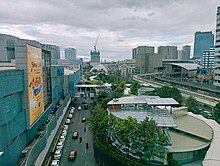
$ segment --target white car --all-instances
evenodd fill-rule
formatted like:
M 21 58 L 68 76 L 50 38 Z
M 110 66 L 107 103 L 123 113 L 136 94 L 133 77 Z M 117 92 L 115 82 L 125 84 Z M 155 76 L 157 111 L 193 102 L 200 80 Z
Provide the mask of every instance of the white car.
M 70 119 L 66 119 L 66 124 L 70 124 Z
M 70 119 L 72 119 L 73 115 L 72 117 L 72 114 L 69 114 L 68 117 Z
M 74 112 L 75 111 L 71 109 L 69 112 L 69 113 L 73 114 Z
M 68 130 L 69 126 L 68 125 L 64 125 L 64 129 L 63 127 L 64 130 Z
M 51 164 L 51 166 L 59 166 L 59 160 L 53 160 Z
M 62 142 L 58 142 L 57 147 L 56 145 L 56 149 L 61 150 L 62 150 L 64 143 Z
M 78 110 L 79 112 L 82 108 L 80 105 L 78 108 Z
M 62 132 L 62 136 L 66 136 L 67 134 L 67 130 L 64 129 Z
M 57 160 L 58 160 L 62 157 L 61 156 L 62 151 L 60 150 L 56 150 L 54 155 L 54 159 Z
M 66 137 L 63 135 L 61 135 L 59 139 L 59 142 L 65 142 Z

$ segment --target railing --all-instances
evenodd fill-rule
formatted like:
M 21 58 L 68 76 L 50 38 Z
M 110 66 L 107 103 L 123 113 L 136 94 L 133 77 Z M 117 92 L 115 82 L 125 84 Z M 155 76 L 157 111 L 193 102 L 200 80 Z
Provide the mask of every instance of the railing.
M 46 132 L 44 130 L 44 132 L 41 136 L 40 134 L 40 139 L 38 139 L 38 140 L 31 150 L 30 151 L 27 158 L 25 165 L 26 166 L 31 166 L 32 164 L 35 160 L 39 154 L 44 148 L 46 146 L 47 138 Z
M 43 149 L 45 148 L 47 142 L 47 138 L 48 138 L 51 132 L 55 127 L 58 119 L 61 114 L 62 116 L 63 110 L 63 109 L 66 105 L 66 104 L 69 99 L 69 95 L 67 96 L 66 96 L 64 100 L 62 105 L 57 109 L 56 114 L 51 117 L 51 120 L 47 125 L 44 131 L 41 131 L 44 133 L 41 133 L 38 139 L 34 145 L 33 146 L 28 153 L 27 157 L 24 160 L 21 165 L 22 166 L 29 166 L 33 164 L 35 160 Z

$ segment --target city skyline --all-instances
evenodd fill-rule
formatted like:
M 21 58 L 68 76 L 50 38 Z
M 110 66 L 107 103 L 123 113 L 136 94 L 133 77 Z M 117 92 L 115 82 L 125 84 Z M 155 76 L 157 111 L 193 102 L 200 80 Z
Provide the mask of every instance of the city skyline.
M 20 1 L 14 0 L 10 2 L 3 0 L 0 5 L 1 9 L 0 14 L 1 21 L 0 26 L 0 33 L 8 34 L 23 38 L 39 41 L 43 43 L 55 44 L 61 48 L 61 55 L 64 59 L 64 48 L 71 47 L 76 48 L 79 57 L 90 59 L 90 52 L 93 48 L 97 36 L 100 35 L 97 47 L 101 52 L 101 59 L 106 61 L 132 58 L 132 49 L 138 46 L 145 45 L 151 46 L 176 45 L 179 49 L 184 45 L 190 45 L 193 49 L 194 35 L 195 31 L 212 31 L 215 35 L 216 21 L 216 12 L 217 8 L 220 4 L 217 0 L 212 1 L 198 0 L 191 1 L 187 0 L 181 1 L 168 0 L 164 1 L 146 1 L 142 0 L 137 2 L 131 0 L 127 1 L 95 1 L 91 0 L 86 2 L 80 1 L 81 2 L 67 0 L 54 2 L 50 1 L 45 2 L 41 0 L 37 2 L 33 1 Z

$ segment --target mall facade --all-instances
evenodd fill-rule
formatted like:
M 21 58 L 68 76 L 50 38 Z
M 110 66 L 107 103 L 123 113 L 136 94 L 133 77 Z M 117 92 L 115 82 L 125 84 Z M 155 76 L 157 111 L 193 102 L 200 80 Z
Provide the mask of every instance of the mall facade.
M 28 163 L 32 164 L 45 145 L 50 133 L 56 125 L 56 121 L 62 113 L 64 107 L 71 98 L 75 96 L 75 87 L 78 83 L 82 74 L 81 61 L 72 65 L 66 66 L 61 63 L 58 63 L 60 56 L 60 50 L 58 46 L 39 43 L 37 41 L 22 39 L 10 35 L 0 34 L 0 90 L 0 143 L 0 162 L 2 166 L 14 165 L 19 164 L 20 159 L 24 158 L 23 163 Z M 27 158 L 31 154 L 31 158 L 27 159 Z M 67 79 L 64 81 L 65 76 Z

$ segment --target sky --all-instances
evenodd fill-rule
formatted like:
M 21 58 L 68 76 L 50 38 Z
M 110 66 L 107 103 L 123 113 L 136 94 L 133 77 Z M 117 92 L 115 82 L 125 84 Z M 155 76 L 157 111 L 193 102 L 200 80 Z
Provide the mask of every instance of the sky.
M 216 14 L 217 6 L 220 6 L 220 0 L 0 0 L 0 33 L 13 35 L 21 38 L 35 40 L 45 44 L 51 44 L 60 46 L 62 58 L 64 54 L 64 48 L 71 47 L 77 49 L 77 56 L 89 61 L 90 56 L 90 52 L 93 48 L 98 36 L 97 49 L 101 51 L 101 60 L 114 61 L 125 59 L 130 59 L 132 56 L 132 49 L 138 46 L 146 45 L 150 46 L 171 45 L 177 45 L 179 50 L 184 45 L 191 45 L 193 51 L 194 32 L 199 31 L 215 31 L 216 23 Z

